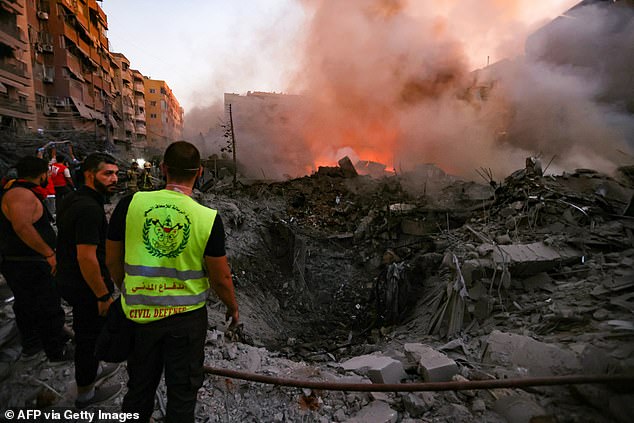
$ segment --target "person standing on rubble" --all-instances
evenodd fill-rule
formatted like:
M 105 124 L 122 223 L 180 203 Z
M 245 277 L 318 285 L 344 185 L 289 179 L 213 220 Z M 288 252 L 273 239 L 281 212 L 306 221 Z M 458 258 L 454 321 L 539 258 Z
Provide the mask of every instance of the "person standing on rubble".
M 155 186 L 153 180 L 154 178 L 152 174 L 152 163 L 147 160 L 144 164 L 144 170 L 140 177 L 141 182 L 138 188 L 142 191 L 151 191 L 155 189 Z
M 35 356 L 43 349 L 50 362 L 63 362 L 71 359 L 65 344 L 69 338 L 63 331 L 65 317 L 60 297 L 54 285 L 53 276 L 57 270 L 55 233 L 51 221 L 51 216 L 43 201 L 46 194 L 37 189 L 47 181 L 49 168 L 46 160 L 31 156 L 26 156 L 19 160 L 16 166 L 18 178 L 7 182 L 1 195 L 0 232 L 0 252 L 2 256 L 1 270 L 14 296 L 13 308 L 17 325 L 22 341 L 22 357 L 27 360 Z
M 55 191 L 55 209 L 59 210 L 61 202 L 64 197 L 75 189 L 66 157 L 64 155 L 54 153 L 51 165 L 51 180 L 53 183 Z
M 75 355 L 75 378 L 77 385 L 77 396 L 75 404 L 79 409 L 109 400 L 121 391 L 121 385 L 97 386 L 100 382 L 113 375 L 118 369 L 120 365 L 102 365 L 95 357 L 96 340 L 105 322 L 106 313 L 112 301 L 113 283 L 105 263 L 105 245 L 107 229 L 107 221 L 104 209 L 105 195 L 116 190 L 118 168 L 113 157 L 104 153 L 92 153 L 83 162 L 84 186 L 67 196 L 62 203 L 57 215 L 58 229 L 58 272 L 57 279 L 60 292 L 63 298 L 72 306 L 76 348 Z
M 128 193 L 134 193 L 138 191 L 138 184 L 140 177 L 140 170 L 138 166 L 138 161 L 133 161 L 130 168 L 126 173 L 127 179 L 127 185 Z
M 191 198 L 193 185 L 202 172 L 199 152 L 195 146 L 185 141 L 172 143 L 166 150 L 161 168 L 167 179 L 165 189 L 151 192 L 140 192 L 122 199 L 115 209 L 110 222 L 107 245 L 107 263 L 114 280 L 121 290 L 123 310 L 127 318 L 134 322 L 134 346 L 127 362 L 129 378 L 128 391 L 123 400 L 122 411 L 140 413 L 140 422 L 147 422 L 153 413 L 155 392 L 164 370 L 168 396 L 166 422 L 193 422 L 197 393 L 203 382 L 204 347 L 208 322 L 206 301 L 210 285 L 227 308 L 226 316 L 233 328 L 238 324 L 239 314 L 232 278 L 225 251 L 223 224 L 216 210 L 201 205 Z

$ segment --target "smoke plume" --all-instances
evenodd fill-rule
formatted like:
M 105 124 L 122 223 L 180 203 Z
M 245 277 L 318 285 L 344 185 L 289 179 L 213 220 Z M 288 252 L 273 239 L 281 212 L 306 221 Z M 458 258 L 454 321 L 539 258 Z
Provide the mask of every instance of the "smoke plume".
M 435 163 L 448 172 L 474 178 L 476 168 L 490 167 L 499 178 L 522 166 L 526 156 L 541 155 L 545 162 L 553 158 L 553 169 L 589 167 L 608 172 L 632 154 L 634 135 L 634 12 L 625 2 L 607 2 L 581 7 L 550 23 L 552 18 L 565 11 L 573 2 L 539 2 L 524 0 L 435 0 L 348 0 L 341 2 L 322 0 L 302 0 L 310 20 L 303 38 L 299 70 L 289 84 L 288 91 L 300 94 L 270 110 L 256 109 L 257 113 L 236 112 L 235 128 L 242 151 L 237 157 L 254 175 L 272 177 L 301 176 L 321 165 L 333 165 L 341 156 L 381 162 L 398 172 L 411 170 L 421 163 Z

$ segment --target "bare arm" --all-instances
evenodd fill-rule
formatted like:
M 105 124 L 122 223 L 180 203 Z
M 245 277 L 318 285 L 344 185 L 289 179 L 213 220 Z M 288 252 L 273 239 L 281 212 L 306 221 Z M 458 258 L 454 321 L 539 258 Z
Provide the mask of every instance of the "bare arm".
M 106 264 L 109 270 L 113 280 L 117 287 L 120 289 L 124 279 L 124 241 L 118 241 L 106 240 Z
M 226 318 L 231 318 L 231 326 L 237 326 L 239 319 L 238 305 L 235 297 L 234 286 L 232 280 L 231 273 L 226 256 L 220 257 L 205 256 L 205 261 L 211 285 L 214 291 L 227 308 Z
M 105 295 L 109 293 L 108 289 L 103 279 L 96 253 L 97 245 L 83 244 L 77 244 L 77 257 L 81 273 L 83 277 L 97 298 Z M 104 316 L 112 300 L 112 299 L 105 302 L 98 302 L 100 316 Z
M 55 252 L 44 240 L 32 224 L 42 216 L 43 211 L 43 207 L 31 191 L 25 188 L 15 188 L 5 193 L 2 203 L 2 210 L 11 223 L 13 229 L 21 240 L 28 246 L 47 259 L 50 266 L 52 275 L 56 272 L 56 263 Z

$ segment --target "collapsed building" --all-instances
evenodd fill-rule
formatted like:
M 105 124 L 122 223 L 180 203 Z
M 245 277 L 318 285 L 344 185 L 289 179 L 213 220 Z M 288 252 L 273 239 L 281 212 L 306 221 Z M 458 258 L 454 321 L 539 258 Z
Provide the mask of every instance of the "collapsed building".
M 634 246 L 631 201 L 634 188 L 630 168 L 624 168 L 616 179 L 585 168 L 561 175 L 541 174 L 532 165 L 491 184 L 479 184 L 450 177 L 426 167 L 421 172 L 380 178 L 357 175 L 347 159 L 338 167 L 322 167 L 314 175 L 284 182 L 233 186 L 220 183 L 200 195 L 200 201 L 218 209 L 225 219 L 230 259 L 244 326 L 232 341 L 224 337 L 222 305 L 212 298 L 205 365 L 294 378 L 335 382 L 405 383 L 589 374 L 624 375 L 632 372 L 632 303 Z M 614 384 L 436 393 L 346 393 L 268 387 L 257 383 L 209 377 L 202 392 L 198 410 L 200 421 L 215 415 L 218 421 L 349 421 L 397 421 L 430 421 L 444 417 L 445 421 L 515 421 L 513 415 L 548 418 L 552 421 L 628 421 L 632 394 Z M 68 368 L 25 367 L 3 366 L 2 402 L 11 406 L 67 404 L 72 373 Z M 6 293 L 0 350 L 5 358 L 19 351 Z M 154 417 L 163 417 L 160 400 Z M 117 400 L 105 409 L 117 410 Z

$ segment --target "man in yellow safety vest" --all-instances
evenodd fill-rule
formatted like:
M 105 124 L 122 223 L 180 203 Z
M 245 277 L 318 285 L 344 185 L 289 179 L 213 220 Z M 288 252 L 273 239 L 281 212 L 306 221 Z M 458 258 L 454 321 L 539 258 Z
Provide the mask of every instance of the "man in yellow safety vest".
M 227 308 L 226 316 L 234 327 L 238 322 L 239 314 L 230 270 L 225 251 L 224 227 L 217 211 L 201 205 L 191 198 L 193 186 L 202 171 L 199 152 L 195 146 L 185 141 L 179 141 L 169 145 L 160 168 L 168 180 L 164 190 L 145 192 L 141 191 L 122 199 L 115 209 L 111 218 L 106 249 L 106 261 L 114 281 L 121 290 L 123 311 L 128 319 L 134 322 L 135 337 L 133 350 L 128 358 L 128 391 L 122 404 L 123 412 L 139 412 L 141 422 L 149 421 L 154 407 L 154 395 L 164 369 L 168 400 L 166 422 L 193 422 L 197 393 L 203 382 L 203 364 L 207 322 L 206 300 L 210 285 Z

